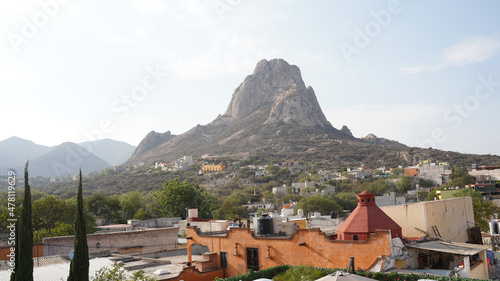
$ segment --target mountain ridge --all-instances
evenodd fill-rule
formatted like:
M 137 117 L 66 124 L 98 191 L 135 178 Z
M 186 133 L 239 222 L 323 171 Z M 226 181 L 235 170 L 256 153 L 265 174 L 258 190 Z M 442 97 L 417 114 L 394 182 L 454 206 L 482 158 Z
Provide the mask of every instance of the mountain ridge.
M 258 62 L 252 74 L 248 75 L 244 80 L 234 91 L 230 102 L 224 114 L 218 116 L 211 122 L 205 125 L 198 125 L 184 133 L 177 136 L 171 136 L 166 140 L 146 141 L 153 138 L 152 131 L 143 140 L 148 146 L 140 144 L 126 164 L 131 164 L 141 161 L 171 160 L 184 154 L 199 155 L 207 153 L 243 152 L 260 152 L 292 155 L 301 153 L 320 154 L 314 147 L 330 145 L 334 146 L 341 142 L 359 146 L 370 145 L 367 140 L 354 138 L 348 129 L 341 130 L 335 129 L 326 118 L 320 106 L 312 87 L 306 85 L 302 79 L 300 70 L 297 66 L 289 64 L 282 59 L 275 59 L 268 61 L 264 59 Z M 393 145 L 389 141 L 385 145 Z

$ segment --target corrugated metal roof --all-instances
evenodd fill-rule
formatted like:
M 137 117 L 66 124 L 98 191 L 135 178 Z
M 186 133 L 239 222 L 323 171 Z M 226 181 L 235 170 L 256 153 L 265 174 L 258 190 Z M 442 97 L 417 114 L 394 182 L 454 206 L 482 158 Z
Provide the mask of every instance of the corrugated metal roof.
M 489 249 L 489 246 L 483 245 L 470 244 L 462 243 L 456 243 L 440 241 L 428 241 L 430 242 L 425 242 L 413 244 L 406 245 L 406 247 L 418 249 L 431 250 L 431 251 L 442 252 L 464 255 L 474 255 L 482 251 Z
M 70 265 L 69 261 L 66 263 L 58 264 L 54 264 L 45 266 L 35 267 L 33 275 L 35 281 L 50 281 L 67 280 L 69 273 L 69 269 Z M 94 276 L 95 272 L 106 266 L 112 266 L 114 263 L 107 258 L 90 259 L 89 274 L 90 277 Z M 4 270 L 0 272 L 0 281 L 9 281 L 11 276 L 10 270 Z M 33 262 L 36 263 L 36 260 Z

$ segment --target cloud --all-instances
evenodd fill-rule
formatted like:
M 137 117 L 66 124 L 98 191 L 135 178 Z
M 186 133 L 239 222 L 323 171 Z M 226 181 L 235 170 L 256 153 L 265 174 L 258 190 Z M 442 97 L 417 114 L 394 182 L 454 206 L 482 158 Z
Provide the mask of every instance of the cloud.
M 401 71 L 407 74 L 414 74 L 422 72 L 435 71 L 450 67 L 464 66 L 470 64 L 482 62 L 494 56 L 500 48 L 500 42 L 496 36 L 477 36 L 479 37 L 468 38 L 453 46 L 446 48 L 441 56 L 440 63 L 413 67 L 407 67 L 401 68 Z

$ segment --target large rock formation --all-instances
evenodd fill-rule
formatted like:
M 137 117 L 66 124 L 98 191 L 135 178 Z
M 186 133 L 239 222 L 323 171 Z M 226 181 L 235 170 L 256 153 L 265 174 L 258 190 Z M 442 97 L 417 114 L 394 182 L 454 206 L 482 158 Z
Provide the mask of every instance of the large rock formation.
M 234 91 L 231 101 L 225 113 L 230 121 L 240 120 L 261 109 L 266 109 L 270 107 L 268 117 L 265 123 L 282 122 L 288 124 L 316 127 L 332 127 L 325 117 L 320 107 L 312 87 L 306 87 L 298 67 L 290 64 L 281 59 L 275 59 L 270 61 L 262 60 L 258 63 L 252 75 L 247 76 L 243 83 Z
M 244 80 L 235 90 L 225 113 L 206 125 L 198 125 L 187 132 L 177 136 L 171 136 L 169 132 L 164 135 L 153 132 L 149 133 L 136 150 L 128 162 L 132 164 L 138 161 L 159 160 L 166 160 L 186 155 L 200 155 L 208 153 L 242 152 L 274 154 L 279 154 L 285 157 L 327 159 L 331 157 L 341 158 L 349 153 L 353 146 L 368 148 L 369 144 L 365 141 L 354 138 L 346 127 L 342 132 L 334 128 L 327 120 L 323 113 L 312 88 L 305 85 L 298 67 L 290 64 L 281 59 L 274 59 L 269 61 L 265 60 L 260 61 L 251 75 L 247 76 Z M 333 149 L 338 151 L 336 157 L 326 152 Z

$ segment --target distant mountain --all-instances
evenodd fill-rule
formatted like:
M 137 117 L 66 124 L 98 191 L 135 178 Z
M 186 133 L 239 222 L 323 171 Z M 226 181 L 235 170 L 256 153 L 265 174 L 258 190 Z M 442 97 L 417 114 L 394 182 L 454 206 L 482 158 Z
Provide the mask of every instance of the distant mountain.
M 154 131 L 151 131 L 151 132 L 147 134 L 145 138 L 141 141 L 131 156 L 132 159 L 136 159 L 151 149 L 156 147 L 166 142 L 175 137 L 175 135 L 172 135 L 170 131 L 168 131 L 164 133 L 158 133 Z
M 403 144 L 393 140 L 391 140 L 384 138 L 380 138 L 371 133 L 366 136 L 362 139 L 370 143 L 380 145 L 389 145 L 396 146 L 405 147 L 407 146 Z
M 299 68 L 281 59 L 261 60 L 256 66 L 252 74 L 247 76 L 235 90 L 225 113 L 206 125 L 198 125 L 185 133 L 175 136 L 168 132 L 164 133 L 150 132 L 143 140 L 126 164 L 131 165 L 141 161 L 171 160 L 186 155 L 200 155 L 209 153 L 246 152 L 263 155 L 267 158 L 276 160 L 291 159 L 302 161 L 327 161 L 328 165 L 345 166 L 354 166 L 363 163 L 370 166 L 385 165 L 393 167 L 400 165 L 409 165 L 428 159 L 437 159 L 459 165 L 475 163 L 489 164 L 500 163 L 500 157 L 488 155 L 464 155 L 460 153 L 409 147 L 396 141 L 380 138 L 370 134 L 363 138 L 355 138 L 347 126 L 343 126 L 341 130 L 334 128 L 324 115 L 312 88 L 303 82 Z
M 16 166 L 21 165 L 29 159 L 33 159 L 42 155 L 48 152 L 52 147 L 41 145 L 35 144 L 34 142 L 14 136 L 10 138 L 0 141 L 0 167 L 4 167 L 7 168 Z
M 131 164 L 140 161 L 147 161 L 176 158 L 185 154 L 200 155 L 205 153 L 246 152 L 283 153 L 289 154 L 298 153 L 307 153 L 310 149 L 333 141 L 357 142 L 364 146 L 364 141 L 358 140 L 334 128 L 328 121 L 323 113 L 312 88 L 305 85 L 298 67 L 290 64 L 281 59 L 274 59 L 270 61 L 261 60 L 255 68 L 254 72 L 250 75 L 235 89 L 232 98 L 224 115 L 220 115 L 212 122 L 204 126 L 198 125 L 186 133 L 174 137 L 169 133 L 162 139 L 158 133 L 151 133 L 143 140 L 127 163 Z M 149 143 L 147 149 L 140 150 L 143 142 Z
M 136 147 L 124 142 L 114 140 L 110 139 L 103 139 L 101 140 L 97 140 L 80 143 L 77 145 L 81 146 L 91 152 L 96 156 L 100 158 L 108 163 L 113 166 L 116 166 L 122 164 L 130 158 Z
M 30 177 L 35 177 L 39 176 L 48 177 L 64 176 L 68 175 L 72 176 L 77 174 L 80 168 L 81 168 L 83 174 L 87 174 L 91 172 L 98 171 L 111 166 L 111 165 L 107 163 L 84 148 L 74 143 L 67 142 L 60 145 L 53 147 L 50 151 L 39 157 L 30 160 L 29 167 L 29 173 Z M 23 170 L 23 166 L 17 167 L 18 172 Z

